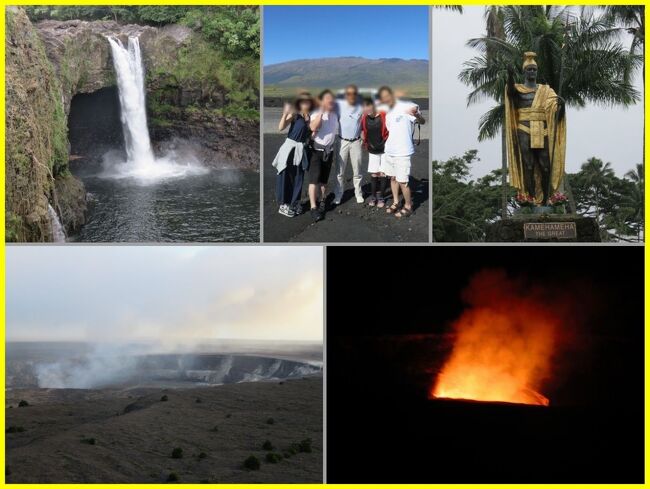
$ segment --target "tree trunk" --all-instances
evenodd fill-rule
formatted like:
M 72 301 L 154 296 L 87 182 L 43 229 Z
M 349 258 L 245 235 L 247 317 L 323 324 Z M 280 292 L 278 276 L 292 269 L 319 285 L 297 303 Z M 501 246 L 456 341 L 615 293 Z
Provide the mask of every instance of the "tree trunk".
M 507 178 L 508 174 L 507 157 L 507 148 L 505 126 L 505 121 L 501 131 L 501 142 L 502 164 L 502 200 L 501 204 L 502 208 L 502 219 L 507 219 L 507 203 L 508 185 Z
M 568 178 L 566 172 L 564 174 L 563 180 L 567 197 L 569 201 L 569 206 L 571 214 L 577 214 L 577 206 L 573 195 L 571 186 Z

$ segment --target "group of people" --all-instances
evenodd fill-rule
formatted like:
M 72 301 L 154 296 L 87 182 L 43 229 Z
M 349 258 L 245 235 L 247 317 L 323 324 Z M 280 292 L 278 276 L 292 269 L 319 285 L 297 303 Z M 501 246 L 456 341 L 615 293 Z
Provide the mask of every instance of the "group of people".
M 418 106 L 413 103 L 399 100 L 389 86 L 379 88 L 376 98 L 361 98 L 357 86 L 350 84 L 345 89 L 344 99 L 337 99 L 331 89 L 322 91 L 315 101 L 308 92 L 301 93 L 292 104 L 285 104 L 279 124 L 280 131 L 288 130 L 287 138 L 272 162 L 277 171 L 276 192 L 280 215 L 295 217 L 303 212 L 302 195 L 304 180 L 307 179 L 310 210 L 313 222 L 322 221 L 327 210 L 328 182 L 333 165 L 336 172 L 333 205 L 340 205 L 344 191 L 344 175 L 348 164 L 352 167 L 355 198 L 358 204 L 366 203 L 363 192 L 363 161 L 364 149 L 368 156 L 366 170 L 370 174 L 371 192 L 366 204 L 378 208 L 386 208 L 385 212 L 399 218 L 409 217 L 414 211 L 409 184 L 411 158 L 416 149 L 413 138 L 415 125 L 425 123 Z M 387 181 L 391 183 L 392 203 L 388 206 L 385 200 Z

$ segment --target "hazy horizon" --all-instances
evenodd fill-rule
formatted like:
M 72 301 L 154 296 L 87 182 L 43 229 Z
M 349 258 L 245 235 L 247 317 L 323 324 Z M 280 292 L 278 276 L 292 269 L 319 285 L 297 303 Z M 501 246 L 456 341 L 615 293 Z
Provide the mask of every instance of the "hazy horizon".
M 7 247 L 6 279 L 8 284 L 6 303 L 6 342 L 81 342 L 106 344 L 153 343 L 160 345 L 200 346 L 201 342 L 323 342 L 323 251 L 316 247 L 186 246 L 174 247 L 119 246 L 63 247 Z

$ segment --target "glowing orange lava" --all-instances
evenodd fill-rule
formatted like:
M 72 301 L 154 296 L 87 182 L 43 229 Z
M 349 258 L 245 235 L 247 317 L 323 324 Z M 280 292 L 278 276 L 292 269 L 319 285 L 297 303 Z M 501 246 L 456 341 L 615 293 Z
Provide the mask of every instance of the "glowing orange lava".
M 538 391 L 549 375 L 559 317 L 551 304 L 547 306 L 543 297 L 534 290 L 528 289 L 520 290 L 503 272 L 491 270 L 482 272 L 474 276 L 463 296 L 469 306 L 454 323 L 455 340 L 451 354 L 435 380 L 430 392 L 431 398 L 449 398 L 508 402 L 549 406 L 549 400 Z

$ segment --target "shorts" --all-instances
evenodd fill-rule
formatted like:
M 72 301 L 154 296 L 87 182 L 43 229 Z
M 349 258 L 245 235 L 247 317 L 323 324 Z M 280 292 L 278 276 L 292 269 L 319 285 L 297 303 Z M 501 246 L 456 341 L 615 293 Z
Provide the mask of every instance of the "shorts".
M 326 154 L 324 151 L 320 151 L 312 150 L 310 156 L 310 162 L 307 174 L 307 179 L 309 184 L 324 185 L 328 183 L 330 173 L 334 154 L 330 152 L 327 161 L 323 159 Z
M 382 163 L 382 170 L 386 176 L 395 177 L 395 180 L 400 183 L 408 183 L 410 174 L 411 164 L 411 156 L 394 156 L 384 155 Z
M 383 168 L 385 159 L 385 154 L 381 153 L 377 154 L 369 153 L 368 168 L 368 173 L 380 173 L 385 172 Z

